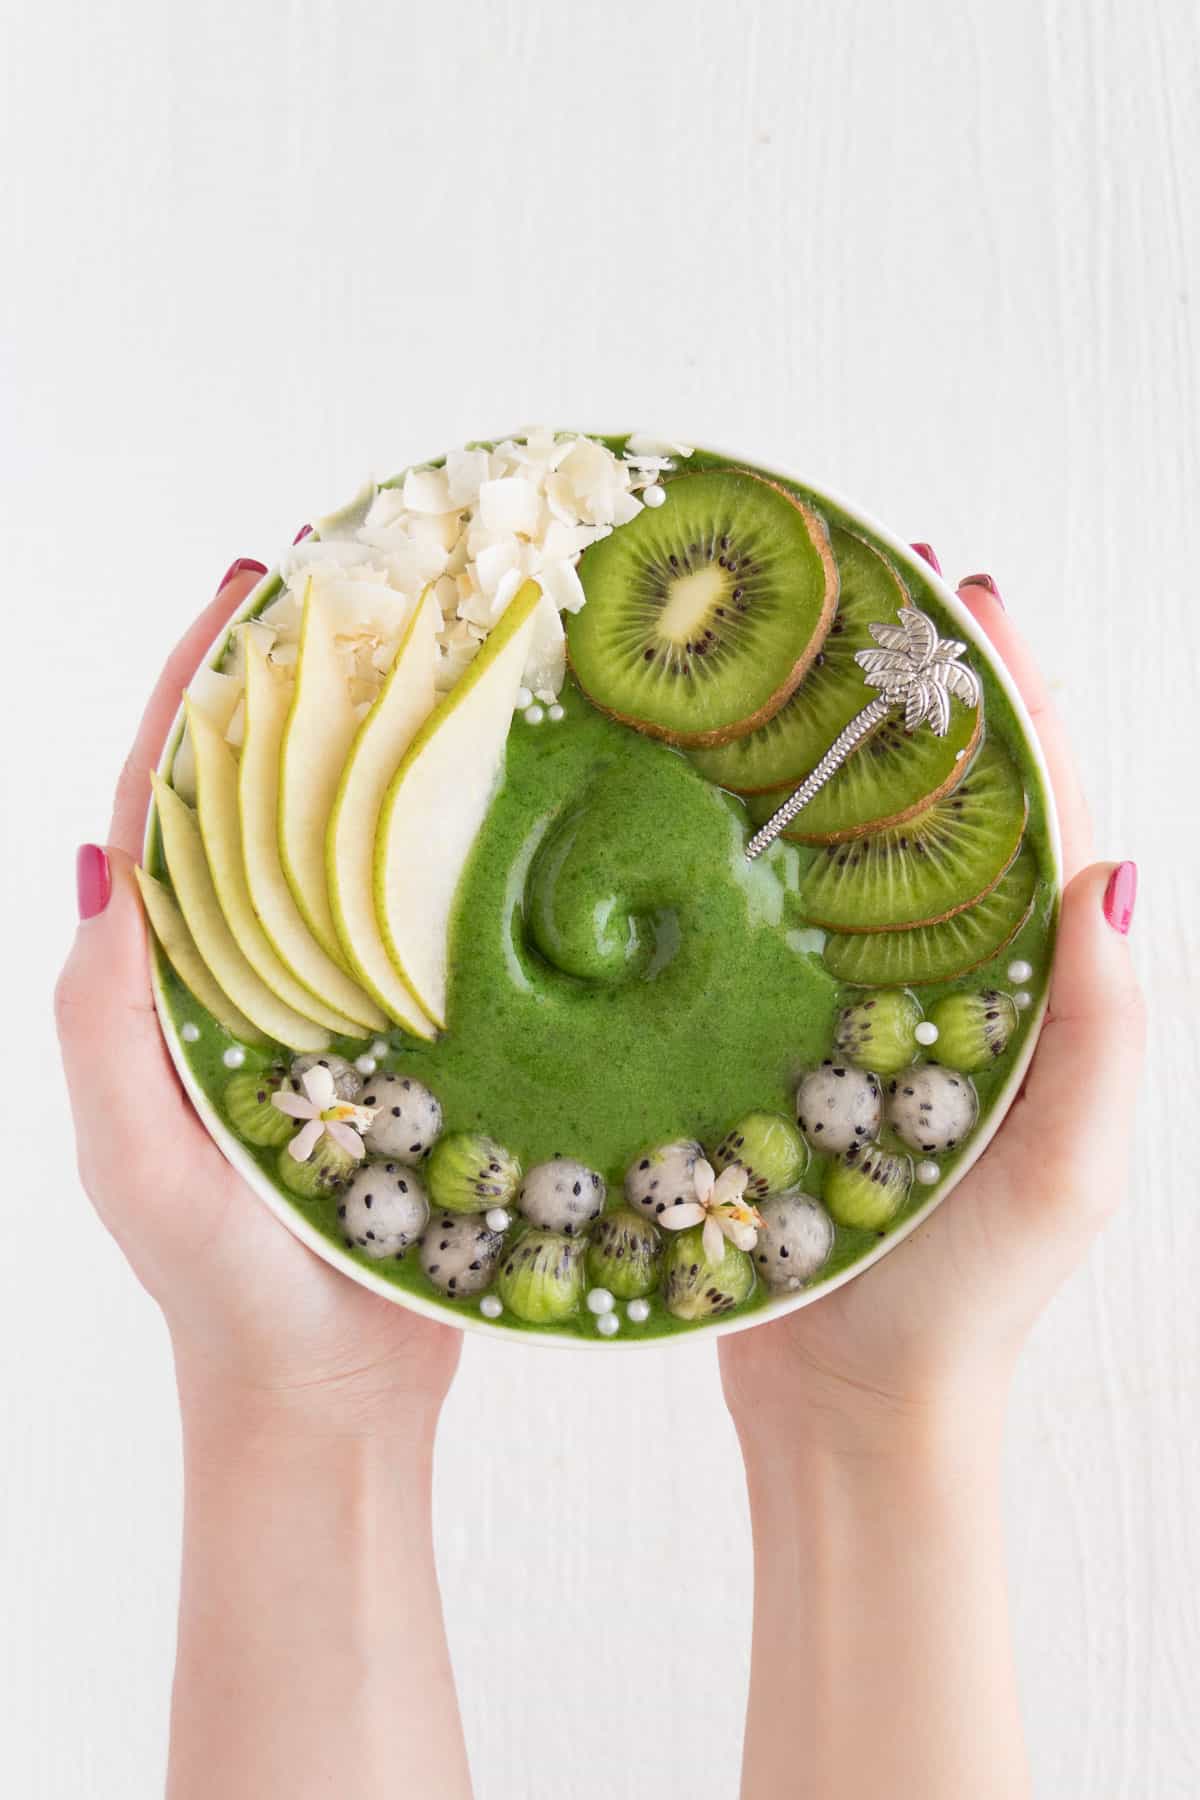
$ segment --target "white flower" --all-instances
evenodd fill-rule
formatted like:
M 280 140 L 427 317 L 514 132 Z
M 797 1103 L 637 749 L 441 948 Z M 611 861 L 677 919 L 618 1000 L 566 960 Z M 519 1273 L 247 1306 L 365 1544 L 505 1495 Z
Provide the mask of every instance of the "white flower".
M 714 1267 L 719 1264 L 724 1254 L 723 1238 L 728 1238 L 739 1250 L 750 1251 L 755 1247 L 757 1231 L 765 1227 L 758 1210 L 743 1199 L 749 1173 L 740 1163 L 732 1163 L 717 1177 L 710 1163 L 702 1158 L 696 1162 L 693 1176 L 696 1200 L 669 1207 L 659 1218 L 659 1223 L 668 1229 L 677 1230 L 703 1223 L 702 1244 L 707 1261 Z
M 325 1133 L 342 1149 L 359 1161 L 366 1154 L 360 1133 L 369 1127 L 377 1109 L 346 1103 L 338 1099 L 333 1077 L 328 1068 L 318 1064 L 305 1071 L 301 1078 L 304 1094 L 282 1091 L 272 1094 L 272 1104 L 288 1116 L 306 1122 L 287 1146 L 292 1157 L 301 1162 L 307 1161 Z

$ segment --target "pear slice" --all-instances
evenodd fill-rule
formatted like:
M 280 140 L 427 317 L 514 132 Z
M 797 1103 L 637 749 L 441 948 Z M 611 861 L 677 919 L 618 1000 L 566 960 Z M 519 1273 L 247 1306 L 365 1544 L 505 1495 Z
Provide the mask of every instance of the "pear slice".
M 387 790 L 381 810 L 375 848 L 374 891 L 376 916 L 392 963 L 436 1025 L 445 1026 L 450 932 L 455 895 L 462 872 L 488 809 L 503 763 L 505 745 L 541 593 L 535 581 L 525 582 L 469 666 L 415 736 Z
M 354 1022 L 362 1035 L 388 1029 L 389 1019 L 311 936 L 280 866 L 277 825 L 280 749 L 292 695 L 292 674 L 270 663 L 267 642 L 257 633 L 242 633 L 241 639 L 245 665 L 245 736 L 238 768 L 238 798 L 243 862 L 250 899 L 261 926 L 278 957 L 310 993 Z
M 269 1041 L 228 999 L 205 965 L 174 897 L 166 887 L 143 869 L 135 866 L 134 872 L 140 889 L 146 914 L 165 955 L 183 984 L 226 1032 L 242 1042 L 254 1046 L 266 1046 Z
M 300 982 L 276 954 L 255 913 L 246 878 L 238 803 L 238 766 L 236 756 L 205 715 L 193 709 L 185 696 L 185 708 L 195 749 L 198 793 L 197 818 L 217 897 L 239 948 L 256 973 L 289 1007 L 335 1033 L 352 1037 L 364 1035 L 362 1027 L 349 1017 L 328 1006 Z
M 224 917 L 210 871 L 196 815 L 156 772 L 152 779 L 166 863 L 180 908 L 199 955 L 224 993 L 266 1036 L 300 1052 L 328 1049 L 331 1034 L 285 1004 L 260 978 L 242 954 Z
M 411 1034 L 426 1038 L 436 1035 L 409 988 L 396 971 L 379 930 L 372 896 L 375 840 L 381 807 L 391 779 L 416 733 L 432 711 L 435 703 L 436 638 L 441 614 L 428 588 L 410 621 L 383 688 L 360 727 L 343 770 L 326 837 L 327 882 L 333 916 L 346 957 L 361 983 L 392 1018 Z
M 295 690 L 282 741 L 278 811 L 278 839 L 282 868 L 304 921 L 322 949 L 335 961 L 345 962 L 332 911 L 326 885 L 325 836 L 343 768 L 359 724 L 337 648 L 335 615 L 310 579 L 305 596 Z

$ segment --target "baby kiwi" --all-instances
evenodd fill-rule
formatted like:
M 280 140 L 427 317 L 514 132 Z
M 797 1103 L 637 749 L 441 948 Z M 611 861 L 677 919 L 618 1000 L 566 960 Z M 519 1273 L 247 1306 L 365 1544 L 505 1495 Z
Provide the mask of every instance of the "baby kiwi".
M 908 1066 L 917 1055 L 918 1046 L 915 1031 L 922 1018 L 921 1008 L 915 997 L 904 988 L 869 993 L 843 1008 L 837 1021 L 835 1042 L 838 1055 L 859 1068 L 889 1075 Z
M 577 1310 L 585 1287 L 585 1243 L 580 1239 L 532 1228 L 509 1250 L 502 1261 L 496 1283 L 498 1293 L 505 1307 L 528 1324 L 559 1323 Z
M 425 1170 L 425 1179 L 433 1206 L 450 1212 L 475 1213 L 507 1205 L 516 1193 L 522 1174 L 519 1160 L 494 1139 L 479 1133 L 457 1132 L 441 1138 L 434 1147 Z
M 673 1316 L 682 1320 L 697 1321 L 728 1313 L 745 1300 L 754 1285 L 754 1270 L 749 1256 L 724 1238 L 722 1258 L 715 1266 L 709 1263 L 703 1247 L 703 1226 L 693 1226 L 673 1235 L 666 1252 L 664 1294 L 665 1304 Z
M 587 1253 L 587 1271 L 592 1284 L 608 1289 L 618 1299 L 626 1300 L 648 1296 L 658 1285 L 663 1252 L 661 1235 L 649 1217 L 627 1206 L 602 1216 L 593 1229 Z
M 275 1067 L 258 1072 L 244 1071 L 234 1076 L 225 1087 L 222 1097 L 223 1108 L 239 1137 L 254 1146 L 276 1148 L 285 1145 L 295 1132 L 296 1122 L 272 1104 L 272 1095 L 291 1085 L 281 1068 Z
M 995 989 L 986 989 L 978 992 L 960 991 L 946 995 L 931 1008 L 929 1019 L 938 1029 L 936 1058 L 964 1071 L 974 1072 L 984 1068 L 1004 1054 L 1018 1022 L 1018 1011 L 1010 995 Z
M 339 1193 L 347 1186 L 360 1166 L 359 1162 L 325 1133 L 320 1139 L 307 1160 L 302 1162 L 293 1157 L 287 1144 L 280 1150 L 277 1165 L 279 1175 L 285 1186 L 299 1197 L 311 1200 Z
M 830 1164 L 826 1177 L 823 1198 L 826 1209 L 838 1225 L 882 1232 L 895 1216 L 908 1194 L 912 1178 L 912 1164 L 907 1156 L 887 1153 L 873 1143 L 860 1147 L 852 1147 Z
M 736 1162 L 746 1169 L 749 1177 L 745 1191 L 748 1198 L 758 1199 L 785 1189 L 797 1182 L 807 1166 L 808 1150 L 802 1132 L 788 1119 L 774 1112 L 754 1111 L 743 1116 L 727 1133 L 713 1152 L 712 1161 L 715 1168 L 721 1170 Z

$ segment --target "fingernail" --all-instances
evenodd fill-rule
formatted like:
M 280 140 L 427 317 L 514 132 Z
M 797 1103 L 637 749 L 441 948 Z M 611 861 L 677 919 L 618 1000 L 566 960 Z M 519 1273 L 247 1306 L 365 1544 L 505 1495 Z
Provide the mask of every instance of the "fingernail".
M 964 587 L 980 587 L 987 591 L 1004 610 L 1004 603 L 1001 595 L 992 577 L 985 573 L 977 573 L 963 578 L 958 584 L 960 589 Z
M 80 920 L 89 920 L 104 911 L 111 894 L 111 870 L 105 849 L 95 844 L 85 844 L 78 849 L 76 860 L 77 903 Z
M 297 544 L 313 532 L 311 524 L 305 524 L 299 530 L 293 540 L 293 545 Z
M 930 565 L 939 575 L 942 573 L 939 561 L 931 545 L 923 542 L 916 542 L 911 545 L 912 549 Z
M 232 563 L 222 578 L 218 590 L 222 589 L 238 575 L 247 572 L 253 572 L 260 575 L 267 572 L 266 565 L 255 559 L 249 558 L 239 558 Z
M 1106 886 L 1103 903 L 1103 912 L 1108 923 L 1121 935 L 1127 935 L 1131 925 L 1137 895 L 1137 865 L 1132 861 L 1124 861 L 1114 869 Z

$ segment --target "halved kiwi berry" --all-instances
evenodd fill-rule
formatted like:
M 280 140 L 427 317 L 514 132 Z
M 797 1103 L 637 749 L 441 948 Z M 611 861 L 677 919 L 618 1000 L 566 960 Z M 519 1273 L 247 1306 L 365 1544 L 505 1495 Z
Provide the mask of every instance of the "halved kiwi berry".
M 894 566 L 856 535 L 836 525 L 830 528 L 830 541 L 841 578 L 837 611 L 811 668 L 793 694 L 765 725 L 728 743 L 690 753 L 694 767 L 707 780 L 743 795 L 787 786 L 788 793 L 801 782 L 868 699 L 863 674 L 854 660 L 857 652 L 872 645 L 868 627 L 872 622 L 891 621 L 910 596 Z M 787 796 L 777 796 L 772 811 Z
M 901 930 L 942 921 L 974 905 L 995 886 L 1018 852 L 1029 808 L 1020 775 L 1001 743 L 989 737 L 964 778 L 949 793 L 902 824 L 851 841 L 828 845 L 802 877 L 798 898 L 808 922 L 845 932 Z
M 578 569 L 588 602 L 565 622 L 573 672 L 593 705 L 640 731 L 685 747 L 714 745 L 751 732 L 773 716 L 798 686 L 824 642 L 837 605 L 838 572 L 824 525 L 810 508 L 775 484 L 741 470 L 704 470 L 670 480 L 665 505 L 650 509 L 584 552 Z
M 825 965 L 834 976 L 847 984 L 873 986 L 901 986 L 949 981 L 991 960 L 1012 940 L 1028 918 L 1033 907 L 1038 878 L 1035 854 L 1026 846 L 990 893 L 974 905 L 940 922 L 917 928 L 830 937 L 823 948 Z
M 951 730 L 941 739 L 924 727 L 910 734 L 899 720 L 887 719 L 850 757 L 782 835 L 793 842 L 822 844 L 842 842 L 904 822 L 949 792 L 963 778 L 982 737 L 982 712 L 952 701 Z M 746 802 L 750 820 L 755 827 L 768 820 L 799 783 L 798 779 L 768 793 L 750 795 Z

